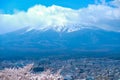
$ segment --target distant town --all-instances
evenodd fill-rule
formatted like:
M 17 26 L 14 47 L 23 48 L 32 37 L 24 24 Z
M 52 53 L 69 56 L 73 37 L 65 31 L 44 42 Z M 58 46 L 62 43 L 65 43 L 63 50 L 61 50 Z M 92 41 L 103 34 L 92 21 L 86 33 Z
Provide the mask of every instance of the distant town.
M 53 73 L 57 72 L 59 69 L 61 72 L 61 74 L 64 78 L 64 80 L 120 80 L 120 60 L 111 59 L 105 58 L 66 58 L 62 56 L 57 56 L 59 57 L 54 58 L 56 57 L 43 58 L 34 60 L 16 60 L 18 61 L 14 60 L 1 60 L 0 63 L 0 68 L 2 71 L 5 67 L 6 68 L 22 67 L 28 64 L 34 63 L 34 65 L 31 71 L 33 73 L 40 73 L 49 69 Z

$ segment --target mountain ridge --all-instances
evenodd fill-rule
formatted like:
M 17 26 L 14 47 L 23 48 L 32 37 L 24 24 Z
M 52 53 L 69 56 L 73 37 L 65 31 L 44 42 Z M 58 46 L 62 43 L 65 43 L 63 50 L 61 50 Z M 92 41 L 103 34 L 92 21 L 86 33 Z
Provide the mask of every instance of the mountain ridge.
M 6 56 L 11 55 L 22 56 L 22 57 L 26 55 L 29 56 L 39 56 L 46 55 L 44 56 L 50 55 L 65 54 L 63 55 L 70 54 L 81 54 L 83 55 L 88 54 L 90 57 L 90 54 L 95 56 L 96 55 L 104 55 L 100 53 L 109 54 L 113 54 L 113 53 L 117 54 L 120 53 L 120 42 L 119 44 L 120 38 L 120 33 L 118 32 L 108 31 L 100 29 L 84 29 L 86 28 L 77 31 L 69 32 L 59 32 L 55 31 L 52 29 L 50 29 L 46 31 L 32 30 L 27 32 L 25 31 L 29 28 L 24 28 L 19 30 L 5 34 L 0 35 L 0 54 L 1 56 L 5 56 L 5 54 L 7 54 Z M 98 54 L 93 54 L 93 53 L 97 53 Z M 84 53 L 86 54 L 83 54 Z
M 29 28 L 23 28 L 25 29 L 21 29 L 10 33 L 4 34 L 3 34 L 1 38 L 2 42 L 6 42 L 7 40 L 11 42 L 15 40 L 15 42 L 19 42 L 20 40 L 24 41 L 28 41 L 29 42 L 30 40 L 39 41 L 44 41 L 42 42 L 46 41 L 50 42 L 51 41 L 55 42 L 55 40 L 62 41 L 62 40 L 65 41 L 65 40 L 67 41 L 71 41 L 71 43 L 67 43 L 70 44 L 72 43 L 72 40 L 74 44 L 75 43 L 77 42 L 83 44 L 85 43 L 87 45 L 89 43 L 93 45 L 94 44 L 102 43 L 103 40 L 103 43 L 107 43 L 110 44 L 108 43 L 117 44 L 119 42 L 120 38 L 119 38 L 120 36 L 119 35 L 120 33 L 117 32 L 107 31 L 100 29 L 82 29 L 77 31 L 69 32 L 71 33 L 63 32 L 58 32 L 51 29 L 50 29 L 46 31 L 32 30 L 27 32 L 25 31 Z M 98 38 L 98 42 L 97 40 Z M 110 42 L 111 41 L 113 42 Z

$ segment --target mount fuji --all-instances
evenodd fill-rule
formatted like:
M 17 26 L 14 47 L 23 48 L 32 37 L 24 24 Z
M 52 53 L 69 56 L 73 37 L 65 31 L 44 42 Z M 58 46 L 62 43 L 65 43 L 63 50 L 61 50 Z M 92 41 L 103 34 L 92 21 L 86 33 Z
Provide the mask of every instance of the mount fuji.
M 21 53 L 19 54 L 26 53 L 38 53 L 42 54 L 51 53 L 61 53 L 59 54 L 66 53 L 68 54 L 71 53 L 107 53 L 105 52 L 110 53 L 110 52 L 117 53 L 115 52 L 119 53 L 120 51 L 120 33 L 118 32 L 108 31 L 101 29 L 93 27 L 90 28 L 86 27 L 76 27 L 70 26 L 64 27 L 64 26 L 58 29 L 58 28 L 54 26 L 51 28 L 45 28 L 45 26 L 42 30 L 42 28 L 37 29 L 33 27 L 28 27 L 18 30 L 4 34 L 1 34 L 0 37 L 0 51 L 2 54 L 0 55 L 7 53 Z

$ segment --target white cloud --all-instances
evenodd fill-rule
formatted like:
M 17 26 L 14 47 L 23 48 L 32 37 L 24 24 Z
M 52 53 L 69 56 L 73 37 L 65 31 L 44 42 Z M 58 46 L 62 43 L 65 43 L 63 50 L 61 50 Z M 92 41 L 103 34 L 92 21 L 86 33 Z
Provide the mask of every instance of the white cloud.
M 11 15 L 12 14 L 0 14 L 0 33 L 8 32 L 11 31 L 15 30 L 28 26 L 32 28 L 39 29 L 45 29 L 52 28 L 58 31 L 59 31 L 64 28 L 64 29 L 69 28 L 71 31 L 71 29 L 75 29 L 75 30 L 77 29 L 72 27 L 74 26 L 73 25 L 77 25 L 76 24 L 80 26 L 78 27 L 77 28 L 79 29 L 84 26 L 89 27 L 93 26 L 96 27 L 107 30 L 116 31 L 120 31 L 120 7 L 118 5 L 119 0 L 115 0 L 109 3 L 110 5 L 106 4 L 105 0 L 103 0 L 103 4 L 91 5 L 90 5 L 86 8 L 82 8 L 78 10 L 74 10 L 69 8 L 66 8 L 54 5 L 49 7 L 48 7 L 41 5 L 37 5 L 33 7 L 29 8 L 27 12 L 20 11 L 15 13 Z M 112 5 L 114 5 L 118 7 L 109 6 Z M 70 25 L 72 26 L 67 26 Z M 77 27 L 75 26 L 73 27 Z
M 110 2 L 110 4 L 116 7 L 119 7 L 120 9 L 120 0 L 114 0 Z
M 103 5 L 89 5 L 88 7 L 84 9 L 80 9 L 80 12 L 79 12 L 82 17 L 81 18 L 81 23 L 85 23 L 89 25 L 87 26 L 95 26 L 106 30 L 119 31 L 120 31 L 120 24 L 119 26 L 120 20 L 120 9 L 118 8 L 114 8 L 109 6 Z M 117 25 L 111 25 L 111 23 L 115 24 Z M 116 28 L 117 26 L 117 30 Z

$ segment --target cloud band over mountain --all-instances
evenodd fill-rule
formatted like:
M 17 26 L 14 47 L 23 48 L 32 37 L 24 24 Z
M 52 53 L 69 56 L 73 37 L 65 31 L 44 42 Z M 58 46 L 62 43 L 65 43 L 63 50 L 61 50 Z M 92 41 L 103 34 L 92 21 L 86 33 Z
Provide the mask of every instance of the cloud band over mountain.
M 64 28 L 66 28 L 66 27 L 71 29 L 75 29 L 76 27 L 69 25 L 80 25 L 76 28 L 79 29 L 84 26 L 85 27 L 90 27 L 92 26 L 100 28 L 106 30 L 115 31 L 120 32 L 120 0 L 115 0 L 107 3 L 105 2 L 102 4 L 87 5 L 89 6 L 85 8 L 81 8 L 77 10 L 76 10 L 69 8 L 62 7 L 60 6 L 54 5 L 47 7 L 43 5 L 36 5 L 30 8 L 25 12 L 26 11 L 18 11 L 13 14 L 5 14 L 1 13 L 0 16 L 0 33 L 4 33 L 12 31 L 23 28 L 28 26 L 32 28 L 30 29 L 49 29 L 51 28 L 57 31 L 59 31 Z

